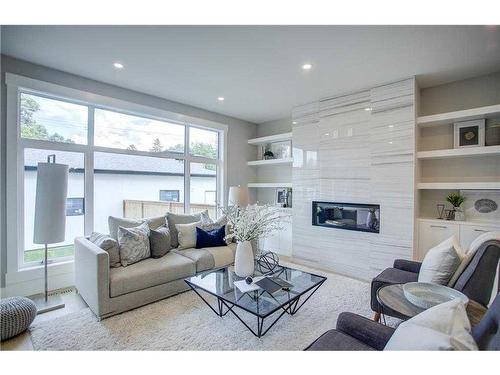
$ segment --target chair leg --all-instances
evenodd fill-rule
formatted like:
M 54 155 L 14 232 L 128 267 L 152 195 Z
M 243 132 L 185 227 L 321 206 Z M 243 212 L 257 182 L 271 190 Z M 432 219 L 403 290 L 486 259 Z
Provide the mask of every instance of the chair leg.
M 381 314 L 380 312 L 376 312 L 374 315 L 373 320 L 376 322 L 380 322 Z

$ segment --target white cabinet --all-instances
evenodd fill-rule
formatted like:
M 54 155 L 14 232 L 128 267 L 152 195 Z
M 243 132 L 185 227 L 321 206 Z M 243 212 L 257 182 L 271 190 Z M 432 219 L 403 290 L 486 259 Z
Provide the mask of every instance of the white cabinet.
M 283 229 L 274 233 L 270 236 L 259 240 L 259 248 L 262 250 L 275 252 L 279 255 L 290 256 L 292 255 L 292 225 L 291 220 L 282 222 L 281 225 Z
M 447 222 L 425 221 L 420 221 L 419 226 L 418 248 L 418 252 L 417 254 L 418 260 L 422 260 L 427 252 L 427 251 L 441 242 L 454 235 L 458 238 L 459 236 L 459 225 L 454 223 Z
M 460 245 L 464 250 L 468 249 L 473 240 L 483 233 L 493 231 L 499 231 L 500 227 L 491 226 L 487 225 L 480 224 L 482 225 L 460 225 Z
M 486 223 L 465 222 L 461 221 L 452 222 L 448 221 L 433 219 L 420 219 L 419 222 L 418 245 L 417 259 L 422 260 L 429 249 L 430 249 L 453 235 L 455 235 L 461 246 L 464 250 L 468 249 L 472 241 L 480 235 L 486 232 L 493 231 L 500 231 L 500 225 L 498 226 L 492 224 Z

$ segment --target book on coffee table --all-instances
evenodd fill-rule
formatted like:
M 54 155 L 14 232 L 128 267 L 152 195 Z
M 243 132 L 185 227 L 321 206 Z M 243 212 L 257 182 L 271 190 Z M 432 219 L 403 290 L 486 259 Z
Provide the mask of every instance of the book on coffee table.
M 277 277 L 265 277 L 260 280 L 254 283 L 270 294 L 273 294 L 283 289 L 288 289 L 293 286 L 292 285 L 285 281 Z

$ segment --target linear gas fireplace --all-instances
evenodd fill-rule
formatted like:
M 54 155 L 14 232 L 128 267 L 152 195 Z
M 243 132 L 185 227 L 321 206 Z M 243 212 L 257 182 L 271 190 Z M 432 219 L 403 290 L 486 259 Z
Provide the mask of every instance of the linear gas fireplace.
M 379 233 L 380 221 L 380 206 L 372 204 L 363 204 L 330 202 L 312 201 L 312 225 L 325 227 L 358 231 Z

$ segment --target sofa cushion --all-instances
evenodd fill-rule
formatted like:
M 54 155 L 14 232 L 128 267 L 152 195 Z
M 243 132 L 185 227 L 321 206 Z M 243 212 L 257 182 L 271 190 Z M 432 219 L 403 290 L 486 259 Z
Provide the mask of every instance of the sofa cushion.
M 149 238 L 150 230 L 147 223 L 145 222 L 136 227 L 128 228 L 118 227 L 118 240 L 121 264 L 125 267 L 129 265 L 150 257 L 150 243 Z
M 109 233 L 112 238 L 116 240 L 118 239 L 118 227 L 129 228 L 138 226 L 144 222 L 144 220 L 140 219 L 135 219 L 123 218 L 111 216 L 109 216 L 108 221 Z
M 215 267 L 215 263 L 214 258 L 210 252 L 205 249 L 200 249 L 190 248 L 188 249 L 183 249 L 181 250 L 177 249 L 172 251 L 180 255 L 188 258 L 193 261 L 196 265 L 196 272 L 200 272 L 204 271 L 209 270 Z
M 179 246 L 178 237 L 178 232 L 176 226 L 178 224 L 187 224 L 197 222 L 201 220 L 202 213 L 190 215 L 183 214 L 179 214 L 167 213 L 167 221 L 171 234 L 171 243 L 173 248 L 177 248 Z
M 159 258 L 165 255 L 171 248 L 171 239 L 170 232 L 169 228 L 165 225 L 158 228 L 150 230 L 150 238 L 151 258 Z
M 460 299 L 456 299 L 437 305 L 426 310 L 399 325 L 385 347 L 384 350 L 454 350 L 478 350 L 477 346 L 471 334 L 471 325 L 468 318 L 464 304 Z
M 192 276 L 196 273 L 196 265 L 191 259 L 172 252 L 170 252 L 161 258 L 156 259 L 150 258 L 141 261 L 126 267 L 114 268 L 110 269 L 110 296 L 114 297 L 166 283 L 187 277 Z
M 450 280 L 462 261 L 464 255 L 455 237 L 453 236 L 442 242 L 428 251 L 423 260 L 418 277 L 418 281 L 421 282 L 434 283 L 442 285 L 447 285 Z
M 219 228 L 211 230 L 204 230 L 196 226 L 196 248 L 213 247 L 225 246 L 227 245 L 224 239 L 225 235 L 225 225 Z
M 309 346 L 306 350 L 317 351 L 364 351 L 375 350 L 375 349 L 352 337 L 342 332 L 335 330 L 330 330 L 325 333 L 321 336 Z
M 109 258 L 109 263 L 111 268 L 117 267 L 121 267 L 118 241 L 114 239 L 110 236 L 106 234 L 102 234 L 97 232 L 92 232 L 88 240 L 96 245 L 107 252 L 108 252 Z

